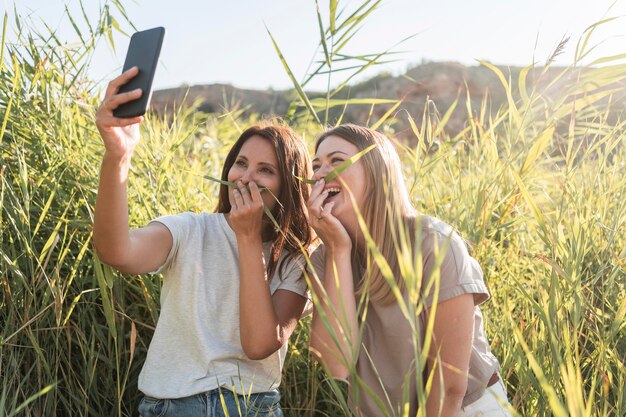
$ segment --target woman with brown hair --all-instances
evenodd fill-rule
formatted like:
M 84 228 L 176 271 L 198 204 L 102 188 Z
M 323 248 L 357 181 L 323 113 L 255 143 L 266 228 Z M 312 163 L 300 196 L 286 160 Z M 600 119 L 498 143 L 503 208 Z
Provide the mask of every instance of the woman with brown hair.
M 390 140 L 382 134 L 364 127 L 347 124 L 328 130 L 317 140 L 313 165 L 315 183 L 308 205 L 310 223 L 324 243 L 311 257 L 318 279 L 312 279 L 315 307 L 312 325 L 311 349 L 332 376 L 349 382 L 351 403 L 356 415 L 368 417 L 383 416 L 416 416 L 420 404 L 424 416 L 508 416 L 506 393 L 499 375 L 499 363 L 491 352 L 484 332 L 480 304 L 489 298 L 480 266 L 468 253 L 465 243 L 450 226 L 434 218 L 420 214 L 413 208 L 403 177 L 400 160 Z M 376 146 L 333 179 L 325 180 L 330 171 L 372 145 Z M 427 392 L 427 398 L 418 399 L 419 392 Z M 421 363 L 422 351 L 426 352 L 426 364 Z M 426 381 L 432 378 L 432 385 L 426 390 Z
M 139 388 L 145 395 L 139 406 L 140 416 L 281 416 L 278 388 L 288 340 L 302 313 L 306 300 L 306 283 L 303 277 L 305 262 L 301 251 L 311 243 L 312 235 L 305 216 L 308 188 L 293 176 L 305 177 L 312 175 L 305 143 L 288 127 L 277 124 L 263 124 L 246 129 L 234 144 L 225 161 L 221 179 L 237 186 L 221 186 L 217 211 L 213 213 L 184 213 L 161 217 L 138 229 L 129 229 L 126 185 L 133 151 L 139 140 L 139 124 L 143 117 L 123 119 L 114 116 L 113 111 L 118 105 L 140 97 L 141 91 L 118 93 L 118 88 L 138 73 L 135 67 L 110 82 L 102 104 L 97 113 L 96 123 L 105 146 L 96 205 L 93 236 L 95 248 L 101 260 L 124 273 L 139 274 L 157 271 L 163 273 L 160 316 L 138 382 Z M 269 209 L 277 223 L 277 228 L 264 213 L 264 208 Z

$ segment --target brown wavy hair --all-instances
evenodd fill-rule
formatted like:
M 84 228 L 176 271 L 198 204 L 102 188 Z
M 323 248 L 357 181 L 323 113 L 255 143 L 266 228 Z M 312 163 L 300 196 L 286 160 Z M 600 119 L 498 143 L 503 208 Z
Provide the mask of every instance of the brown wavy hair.
M 271 212 L 279 225 L 278 230 L 270 223 L 272 245 L 270 252 L 270 258 L 267 263 L 267 275 L 270 280 L 278 266 L 279 257 L 283 251 L 287 251 L 287 255 L 282 263 L 284 265 L 286 260 L 300 253 L 302 248 L 306 249 L 312 243 L 313 235 L 306 218 L 306 203 L 309 197 L 309 186 L 295 177 L 308 178 L 312 177 L 311 162 L 305 142 L 290 128 L 279 121 L 271 121 L 250 127 L 241 134 L 230 150 L 225 160 L 221 175 L 221 180 L 228 181 L 228 173 L 235 162 L 244 143 L 253 136 L 262 137 L 272 144 L 276 152 L 280 177 L 280 194 L 275 196 L 279 201 Z M 228 187 L 220 184 L 219 197 L 216 212 L 227 213 L 231 211 L 231 206 L 228 195 Z

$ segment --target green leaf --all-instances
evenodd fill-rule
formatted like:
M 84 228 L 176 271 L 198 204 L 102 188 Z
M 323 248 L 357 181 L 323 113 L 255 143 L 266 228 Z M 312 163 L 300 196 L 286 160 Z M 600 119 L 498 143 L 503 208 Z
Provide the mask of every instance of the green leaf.
M 316 9 L 318 20 L 318 24 L 320 32 L 320 41 L 324 50 L 325 64 L 329 66 L 331 65 L 331 57 L 329 53 L 328 47 L 326 42 L 325 31 L 323 24 L 318 1 L 316 0 Z
M 206 175 L 202 177 L 204 178 L 218 183 L 219 183 L 223 185 L 236 188 L 239 187 L 235 183 L 219 179 L 215 178 L 211 176 Z
M 390 108 L 378 121 L 371 126 L 370 125 L 370 129 L 375 130 L 379 127 L 393 114 L 403 101 L 404 100 L 398 100 L 395 105 Z
M 378 145 L 373 144 L 344 161 L 340 164 L 336 166 L 333 170 L 326 175 L 324 179 L 326 183 L 327 182 L 331 181 L 356 162 L 363 156 L 376 147 Z
M 354 155 L 337 166 L 330 172 L 324 177 L 325 182 L 331 181 L 356 162 L 363 156 L 378 145 L 374 144 Z M 304 178 L 294 175 L 295 178 L 305 183 L 310 184 L 315 184 L 316 180 L 312 179 Z
M 330 0 L 330 14 L 329 18 L 330 22 L 330 28 L 331 34 L 335 35 L 336 29 L 336 18 L 337 0 Z
M 28 405 L 32 402 L 45 395 L 49 392 L 56 387 L 56 383 L 48 385 L 42 389 L 32 395 L 28 398 L 21 404 L 17 407 L 12 415 L 19 415 L 21 411 L 28 407 Z
M 486 61 L 479 61 L 480 64 L 492 70 L 498 78 L 504 87 L 508 102 L 508 107 L 509 113 L 518 126 L 521 124 L 521 117 L 513 99 L 511 89 L 509 83 L 500 69 L 494 65 Z
M 20 67 L 16 59 L 14 59 L 14 68 L 15 74 L 12 83 L 13 83 L 13 87 L 9 101 L 6 107 L 4 118 L 2 125 L 0 129 L 0 145 L 2 142 L 9 118 L 11 112 L 11 108 L 13 103 L 14 97 L 16 97 L 16 93 L 17 89 L 20 84 Z
M 321 122 L 316 112 L 312 106 L 306 94 L 296 79 L 286 61 L 278 45 L 270 31 L 266 28 L 269 35 L 277 53 L 282 64 L 293 84 L 300 98 L 311 114 L 318 123 L 322 123 Z
M 4 64 L 4 49 L 6 38 L 6 31 L 8 24 L 8 13 L 5 11 L 4 19 L 3 20 L 2 37 L 0 43 L 0 72 L 2 71 Z M 1 140 L 1 135 L 0 138 Z
M 533 143 L 525 159 L 520 172 L 520 176 L 523 176 L 530 168 L 535 162 L 541 154 L 549 145 L 553 137 L 555 129 L 554 125 L 551 125 L 542 132 L 536 139 Z
M 105 272 L 109 267 L 102 264 L 96 256 L 94 256 L 93 263 L 95 273 L 100 289 L 100 293 L 106 321 L 110 336 L 115 340 L 117 339 L 117 329 L 113 309 L 113 303 L 109 292 L 110 286 Z M 109 269 L 109 275 L 112 275 Z
M 534 67 L 532 64 L 521 69 L 518 77 L 519 93 L 522 100 L 524 104 L 528 104 L 530 100 L 528 96 L 526 83 L 528 72 Z
M 386 99 L 364 98 L 342 99 L 335 99 L 327 100 L 324 98 L 317 98 L 310 101 L 314 107 L 325 107 L 327 104 L 329 108 L 340 106 L 349 105 L 366 104 L 370 105 L 375 104 L 386 104 L 395 103 L 399 100 L 391 99 Z

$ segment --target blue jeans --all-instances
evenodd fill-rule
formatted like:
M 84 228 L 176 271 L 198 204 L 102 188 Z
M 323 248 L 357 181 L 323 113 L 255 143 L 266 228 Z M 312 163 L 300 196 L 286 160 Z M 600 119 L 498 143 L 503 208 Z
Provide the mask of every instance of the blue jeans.
M 279 403 L 281 394 L 276 390 L 247 395 L 234 393 L 224 388 L 219 388 L 206 392 L 188 397 L 173 399 L 157 399 L 145 396 L 140 402 L 138 409 L 141 417 L 272 417 L 284 417 Z

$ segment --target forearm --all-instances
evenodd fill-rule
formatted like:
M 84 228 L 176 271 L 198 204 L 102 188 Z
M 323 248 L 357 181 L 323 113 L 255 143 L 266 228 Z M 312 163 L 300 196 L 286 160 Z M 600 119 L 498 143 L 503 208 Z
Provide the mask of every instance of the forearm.
M 339 378 L 347 378 L 349 374 L 349 368 L 354 362 L 359 348 L 358 339 L 358 324 L 350 254 L 349 250 L 339 253 L 327 253 L 325 269 L 324 289 L 325 295 L 320 291 L 316 291 L 318 299 L 312 323 L 311 348 L 333 376 Z
M 266 274 L 261 240 L 260 236 L 252 238 L 237 238 L 240 262 L 240 335 L 242 346 L 246 355 L 252 359 L 263 359 L 278 350 L 286 340 L 284 340 L 283 334 L 272 300 L 269 284 L 269 280 Z
M 433 384 L 427 400 L 427 417 L 444 416 L 458 416 L 467 388 L 470 356 L 472 348 L 474 321 L 474 302 L 472 294 L 465 294 L 442 302 L 437 305 L 428 362 L 428 367 L 433 376 Z M 425 318 L 427 323 L 433 312 L 429 309 Z
M 94 216 L 94 230 L 93 235 L 94 245 L 99 256 L 103 262 L 114 265 L 123 265 L 130 248 L 127 190 L 127 181 L 130 164 L 130 158 L 123 158 L 113 157 L 105 153 L 102 163 Z

